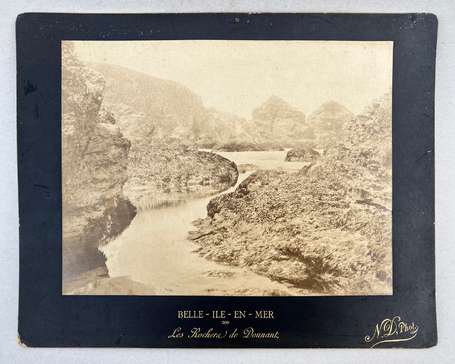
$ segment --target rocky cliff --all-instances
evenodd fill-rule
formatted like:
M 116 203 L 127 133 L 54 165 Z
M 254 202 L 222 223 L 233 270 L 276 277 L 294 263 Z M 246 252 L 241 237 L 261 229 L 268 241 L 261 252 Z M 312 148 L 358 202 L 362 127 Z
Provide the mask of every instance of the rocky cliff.
M 209 259 L 246 267 L 254 271 L 290 285 L 304 294 L 390 294 L 392 289 L 391 206 L 391 96 L 387 95 L 382 99 L 374 103 L 362 114 L 343 125 L 343 137 L 316 161 L 303 168 L 297 173 L 282 171 L 258 171 L 241 183 L 234 193 L 222 195 L 211 200 L 207 208 L 209 216 L 195 222 L 196 229 L 189 236 L 199 247 L 199 253 Z
M 101 108 L 105 84 L 102 75 L 82 65 L 75 57 L 70 43 L 63 43 L 62 50 L 62 157 L 63 267 L 64 281 L 90 270 L 104 265 L 104 257 L 98 250 L 98 246 L 105 243 L 118 234 L 129 224 L 135 214 L 135 209 L 125 197 L 122 190 L 127 178 L 127 161 L 130 144 L 120 131 L 113 116 Z
M 158 78 L 123 67 L 104 63 L 102 64 L 90 64 L 91 67 L 103 75 L 106 84 L 103 105 L 113 113 L 119 120 L 119 124 L 125 136 L 133 142 L 148 136 L 182 138 L 187 141 L 193 142 L 198 139 L 208 127 L 208 112 L 202 103 L 201 98 L 186 87 L 176 82 Z

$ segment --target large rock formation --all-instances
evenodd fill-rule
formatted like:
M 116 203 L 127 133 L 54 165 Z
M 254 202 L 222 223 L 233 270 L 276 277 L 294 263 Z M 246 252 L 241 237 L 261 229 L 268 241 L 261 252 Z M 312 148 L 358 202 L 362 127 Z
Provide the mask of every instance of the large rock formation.
M 295 173 L 283 171 L 258 171 L 243 181 L 233 193 L 222 195 L 211 200 L 207 208 L 208 217 L 195 222 L 196 230 L 189 235 L 199 246 L 199 253 L 207 258 L 231 264 L 248 267 L 254 271 L 291 285 L 305 294 L 390 294 L 392 289 L 391 207 L 391 98 L 389 94 L 369 107 L 363 114 L 344 124 L 342 139 L 315 162 Z
M 111 114 L 101 108 L 105 83 L 102 75 L 82 65 L 75 57 L 70 43 L 63 43 L 62 50 L 62 192 L 63 202 L 62 206 L 63 218 L 63 277 L 65 281 L 87 271 L 104 265 L 104 257 L 98 250 L 99 246 L 120 233 L 130 222 L 135 214 L 135 209 L 124 196 L 122 190 L 127 178 L 127 160 L 130 143 L 125 139 Z
M 276 96 L 272 96 L 253 111 L 251 123 L 247 125 L 248 131 L 258 142 L 267 143 L 279 143 L 283 146 L 293 145 L 296 142 L 314 138 L 313 131 L 306 123 L 304 113 L 288 104 L 286 101 Z
M 207 118 L 204 124 L 204 128 L 200 128 L 197 136 L 195 136 L 195 144 L 204 148 L 214 148 L 218 150 L 222 150 L 224 146 L 228 145 L 248 143 L 251 145 L 251 140 L 249 135 L 245 132 L 244 127 L 246 120 L 236 115 L 218 111 L 218 110 L 211 108 L 207 110 Z
M 341 139 L 345 130 L 344 125 L 355 116 L 344 106 L 334 101 L 329 101 L 322 104 L 319 108 L 309 115 L 308 119 L 308 123 L 314 131 L 316 138 L 316 142 L 319 147 L 322 148 L 332 145 Z

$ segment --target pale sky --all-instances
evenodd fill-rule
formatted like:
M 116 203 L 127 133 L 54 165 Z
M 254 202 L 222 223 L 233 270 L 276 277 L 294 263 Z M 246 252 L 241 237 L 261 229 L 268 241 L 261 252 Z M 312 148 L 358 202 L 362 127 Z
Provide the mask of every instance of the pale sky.
M 326 101 L 333 100 L 342 104 L 355 113 L 361 112 L 372 100 L 381 96 L 391 89 L 392 83 L 393 42 L 327 41 L 274 41 L 177 40 L 173 41 L 75 41 L 77 55 L 82 61 L 95 62 L 104 62 L 122 66 L 160 78 L 176 81 L 186 86 L 201 97 L 205 106 L 236 114 L 248 118 L 253 110 L 272 95 L 279 96 L 308 115 Z

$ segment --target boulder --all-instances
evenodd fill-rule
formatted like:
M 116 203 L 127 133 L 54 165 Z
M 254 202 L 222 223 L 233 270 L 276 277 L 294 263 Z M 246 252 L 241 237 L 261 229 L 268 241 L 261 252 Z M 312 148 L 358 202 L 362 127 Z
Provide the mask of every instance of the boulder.
M 298 149 L 292 149 L 287 152 L 285 159 L 285 161 L 292 162 L 298 161 L 301 162 L 312 162 L 316 160 L 320 157 L 320 153 L 317 151 L 313 149 L 309 148 L 300 148 Z

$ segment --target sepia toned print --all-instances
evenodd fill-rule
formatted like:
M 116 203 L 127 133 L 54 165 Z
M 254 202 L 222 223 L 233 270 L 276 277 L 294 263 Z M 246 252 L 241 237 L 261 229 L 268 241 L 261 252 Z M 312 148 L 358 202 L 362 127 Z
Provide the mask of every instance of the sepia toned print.
M 184 40 L 179 41 L 62 41 L 62 166 L 63 294 L 116 295 L 216 295 L 247 296 L 392 295 L 392 42 Z

